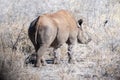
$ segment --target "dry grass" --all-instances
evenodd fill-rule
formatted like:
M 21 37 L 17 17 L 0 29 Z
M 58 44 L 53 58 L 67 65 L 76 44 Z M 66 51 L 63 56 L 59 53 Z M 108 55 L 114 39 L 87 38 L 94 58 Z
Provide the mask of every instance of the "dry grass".
M 88 79 L 95 80 L 93 79 L 102 80 L 110 80 L 108 79 L 115 80 L 119 80 L 120 70 L 120 65 L 119 67 L 120 59 L 119 61 L 120 57 L 119 51 L 120 47 L 119 41 L 105 43 L 103 44 L 96 44 L 95 42 L 91 41 L 88 45 L 82 44 L 78 45 L 77 48 L 76 52 L 75 57 L 77 61 L 76 64 L 69 64 L 65 61 L 63 61 L 63 63 L 59 65 L 50 64 L 46 66 L 40 67 L 42 68 L 37 68 L 31 67 L 31 65 L 26 66 L 25 63 L 25 58 L 34 51 L 33 47 L 31 43 L 28 38 L 27 33 L 27 29 L 23 27 L 23 29 L 20 29 L 16 28 L 16 30 L 20 31 L 16 34 L 12 34 L 15 32 L 11 32 L 9 31 L 5 32 L 6 29 L 3 29 L 4 31 L 0 33 L 0 79 L 3 80 L 48 80 L 52 79 L 57 80 L 80 80 Z M 61 50 L 62 50 L 62 58 L 65 58 L 62 60 L 67 60 L 66 50 L 67 46 L 65 45 L 64 45 Z M 14 50 L 12 49 L 15 43 L 16 43 Z M 15 29 L 14 26 L 13 29 Z M 18 37 L 18 41 L 17 39 Z M 17 40 L 17 44 L 16 42 Z
M 0 71 L 0 80 L 119 80 L 120 78 L 120 35 L 119 37 L 120 29 L 120 0 L 70 0 L 63 0 L 63 2 L 61 2 L 61 0 L 54 1 L 56 0 L 39 0 L 41 1 L 35 0 L 29 0 L 29 2 L 26 0 L 15 0 L 11 1 L 5 0 L 0 0 L 0 11 L 1 9 L 0 18 Z M 58 65 L 49 64 L 49 65 L 38 68 L 31 67 L 31 65 L 27 66 L 24 64 L 25 60 L 26 57 L 30 54 L 34 52 L 34 49 L 32 44 L 28 38 L 27 30 L 31 21 L 39 15 L 48 12 L 52 12 L 60 9 L 66 9 L 70 11 L 75 15 L 76 19 L 83 18 L 84 16 L 84 21 L 86 21 L 86 26 L 83 27 L 83 31 L 84 29 L 89 34 L 92 39 L 92 41 L 88 44 L 78 44 L 75 56 L 76 60 L 76 64 L 69 64 L 65 61 L 62 64 Z M 66 46 L 62 48 L 62 56 L 63 60 L 66 60 L 67 60 L 66 49 L 67 51 Z M 105 21 L 109 21 L 106 24 Z M 48 54 L 47 57 L 49 57 Z
M 16 43 L 17 38 L 14 42 L 12 38 L 14 38 L 17 36 L 13 36 L 17 34 L 11 34 L 9 31 L 7 32 L 2 33 L 1 31 L 0 36 L 0 80 L 39 80 L 39 76 L 41 76 L 36 73 L 33 73 L 31 69 L 30 71 L 25 65 L 25 56 L 26 56 L 25 54 L 30 51 L 31 48 L 28 47 L 30 47 L 27 42 L 27 38 L 24 36 L 28 36 L 24 34 L 24 30 L 23 29 L 21 34 L 20 32 L 20 36 L 17 42 Z M 13 46 L 15 45 L 15 47 L 13 50 Z

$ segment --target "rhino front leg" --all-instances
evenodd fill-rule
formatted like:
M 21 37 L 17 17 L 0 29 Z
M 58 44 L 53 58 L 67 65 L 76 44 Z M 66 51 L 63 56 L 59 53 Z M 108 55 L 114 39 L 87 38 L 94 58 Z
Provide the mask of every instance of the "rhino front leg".
M 68 58 L 69 56 L 68 62 L 71 63 L 75 63 L 75 56 L 77 45 L 77 44 L 78 43 L 74 42 L 68 45 Z

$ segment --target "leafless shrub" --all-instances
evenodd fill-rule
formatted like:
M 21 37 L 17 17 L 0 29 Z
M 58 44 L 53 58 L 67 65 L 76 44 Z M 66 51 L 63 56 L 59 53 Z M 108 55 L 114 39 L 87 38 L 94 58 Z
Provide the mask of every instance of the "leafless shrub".
M 23 53 L 27 53 L 31 50 L 26 51 L 27 49 L 22 50 L 22 48 L 21 47 L 27 48 L 27 46 L 29 47 L 28 43 L 25 43 L 25 42 L 27 38 L 23 38 L 20 36 L 24 36 L 22 35 L 19 36 L 18 34 L 17 41 L 17 43 L 16 41 L 14 46 L 13 38 L 12 40 L 14 34 L 12 34 L 9 32 L 3 32 L 5 33 L 0 33 L 0 79 L 3 80 L 39 80 L 39 76 L 35 73 L 30 73 L 30 72 L 25 65 L 24 61 L 25 59 L 25 54 Z M 13 46 L 17 47 L 16 48 L 16 50 L 13 50 Z M 24 44 L 19 44 L 23 42 L 24 42 Z M 23 35 L 25 36 L 27 36 L 27 35 Z M 24 46 L 25 44 L 25 47 Z

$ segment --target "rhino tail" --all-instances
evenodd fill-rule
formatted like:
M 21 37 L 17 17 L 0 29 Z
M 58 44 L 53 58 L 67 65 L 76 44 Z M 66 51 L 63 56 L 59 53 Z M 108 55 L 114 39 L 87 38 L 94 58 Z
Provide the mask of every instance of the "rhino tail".
M 36 26 L 35 38 L 35 42 L 37 45 L 37 39 L 38 27 L 39 27 L 37 23 L 39 19 L 40 15 L 36 20 L 35 24 Z

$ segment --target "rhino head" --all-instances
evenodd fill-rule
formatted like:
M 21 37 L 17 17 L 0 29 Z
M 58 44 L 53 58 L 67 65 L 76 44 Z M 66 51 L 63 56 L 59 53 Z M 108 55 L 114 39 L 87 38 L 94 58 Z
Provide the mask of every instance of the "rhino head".
M 78 37 L 78 42 L 83 44 L 87 44 L 88 43 L 92 40 L 89 34 L 85 31 L 83 29 L 86 25 L 83 20 L 84 19 L 79 19 L 78 22 L 78 35 L 77 39 Z

